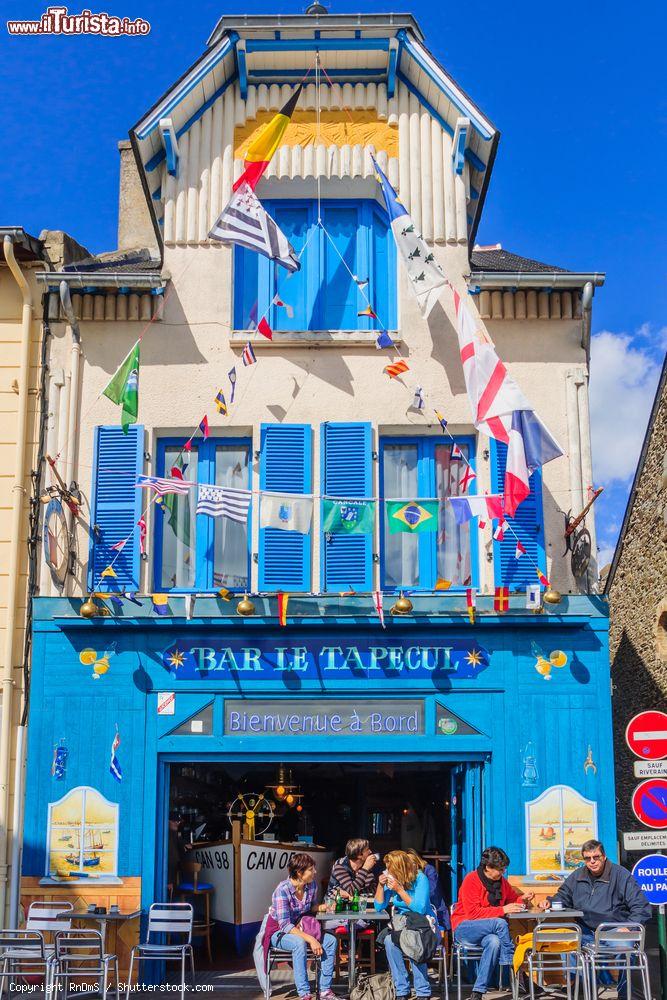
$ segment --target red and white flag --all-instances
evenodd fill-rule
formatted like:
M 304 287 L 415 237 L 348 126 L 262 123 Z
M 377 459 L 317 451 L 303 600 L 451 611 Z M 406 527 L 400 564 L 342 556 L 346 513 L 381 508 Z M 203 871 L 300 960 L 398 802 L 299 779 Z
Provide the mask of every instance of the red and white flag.
M 510 528 L 506 520 L 502 520 L 497 526 L 493 532 L 493 536 L 494 540 L 499 541 L 504 541 L 505 532 Z
M 139 530 L 139 541 L 140 555 L 142 556 L 146 554 L 146 549 L 145 544 L 146 540 L 147 528 L 145 518 L 142 516 L 137 523 Z
M 379 618 L 382 628 L 385 628 L 383 605 L 383 595 L 381 591 L 375 591 L 373 594 L 373 601 L 375 610 Z
M 517 541 L 515 552 L 515 558 L 518 560 L 522 555 L 526 553 L 526 549 L 520 541 Z
M 476 595 L 477 591 L 476 588 L 466 588 L 466 603 L 468 615 L 471 624 L 475 623 Z
M 462 492 L 466 493 L 470 484 L 476 477 L 476 473 L 472 469 L 470 465 L 466 465 L 464 472 L 460 480 L 459 485 Z

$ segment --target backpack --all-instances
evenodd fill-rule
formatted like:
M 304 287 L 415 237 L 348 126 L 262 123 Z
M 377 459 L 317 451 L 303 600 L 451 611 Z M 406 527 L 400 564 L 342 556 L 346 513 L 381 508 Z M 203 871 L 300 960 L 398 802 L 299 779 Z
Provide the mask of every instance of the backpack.
M 393 981 L 390 973 L 383 973 L 372 975 L 364 974 L 360 975 L 357 983 L 350 993 L 350 1000 L 395 1000 L 396 995 Z
M 378 944 L 382 943 L 386 935 L 390 934 L 394 943 L 400 950 L 404 956 L 419 964 L 430 961 L 436 953 L 441 940 L 436 931 L 435 918 L 412 912 L 402 913 L 393 911 L 390 926 L 383 929 L 378 938 Z

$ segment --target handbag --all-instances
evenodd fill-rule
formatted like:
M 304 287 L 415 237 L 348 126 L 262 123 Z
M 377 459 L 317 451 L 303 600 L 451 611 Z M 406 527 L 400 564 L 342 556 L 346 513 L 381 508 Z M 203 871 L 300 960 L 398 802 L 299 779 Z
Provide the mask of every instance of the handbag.
M 366 974 L 361 974 L 357 983 L 350 993 L 350 1000 L 395 1000 L 396 996 L 394 984 L 390 972 L 372 975 Z
M 318 941 L 321 941 L 322 937 L 322 925 L 313 915 L 305 914 L 299 922 L 300 931 L 314 938 Z

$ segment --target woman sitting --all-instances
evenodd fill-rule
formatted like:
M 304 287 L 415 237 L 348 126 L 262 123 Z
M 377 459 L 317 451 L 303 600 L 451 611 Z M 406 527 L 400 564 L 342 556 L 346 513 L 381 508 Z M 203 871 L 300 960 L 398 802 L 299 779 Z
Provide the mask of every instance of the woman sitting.
M 433 907 L 439 927 L 444 931 L 449 931 L 451 927 L 451 921 L 449 911 L 445 901 L 438 872 L 435 866 L 423 859 L 413 848 L 409 848 L 406 853 L 413 857 L 420 871 L 422 871 L 428 880 L 429 886 L 430 901 Z
M 321 957 L 319 984 L 319 1000 L 336 1000 L 331 988 L 337 944 L 336 937 L 325 932 L 321 941 L 309 931 L 319 931 L 319 926 L 313 922 L 312 928 L 308 926 L 316 909 L 315 899 L 317 890 L 315 861 L 307 853 L 296 853 L 290 857 L 288 864 L 288 878 L 279 884 L 274 891 L 269 912 L 271 927 L 277 926 L 270 938 L 271 946 L 292 952 L 294 981 L 300 1000 L 312 1000 L 308 977 L 307 963 L 309 946 L 315 957 Z
M 427 916 L 433 916 L 428 880 L 411 855 L 402 851 L 393 851 L 383 857 L 386 869 L 380 876 L 378 888 L 375 897 L 375 909 L 379 911 L 391 905 L 396 912 L 403 913 L 413 912 Z M 396 1000 L 410 996 L 410 984 L 403 953 L 393 940 L 391 934 L 387 934 L 384 941 L 389 966 L 396 993 Z M 410 966 L 413 978 L 414 988 L 417 997 L 431 998 L 431 991 L 426 963 L 416 963 L 410 959 Z

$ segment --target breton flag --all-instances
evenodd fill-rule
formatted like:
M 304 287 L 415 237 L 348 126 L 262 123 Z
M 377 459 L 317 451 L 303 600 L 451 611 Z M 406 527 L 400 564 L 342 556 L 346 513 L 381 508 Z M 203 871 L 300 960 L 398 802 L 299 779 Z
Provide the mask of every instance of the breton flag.
M 136 488 L 152 489 L 156 496 L 161 497 L 171 494 L 187 495 L 195 483 L 175 478 L 154 477 L 150 476 L 140 475 L 137 478 Z
M 249 366 L 255 364 L 257 361 L 254 350 L 252 346 L 251 342 L 248 341 L 243 349 L 242 356 L 243 366 Z
M 117 751 L 120 745 L 120 738 L 117 725 L 116 727 L 116 731 L 112 742 L 109 771 L 113 778 L 118 782 L 122 782 L 122 770 L 117 755 Z
M 241 523 L 247 523 L 248 513 L 252 497 L 251 491 L 212 485 L 202 485 L 198 488 L 198 500 L 196 510 L 197 514 L 204 514 L 214 517 L 222 516 Z
M 259 253 L 283 266 L 291 273 L 300 270 L 300 262 L 293 247 L 272 218 L 265 210 L 249 184 L 244 182 L 234 193 L 210 232 L 208 237 L 226 244 L 236 244 Z
M 457 333 L 466 386 L 476 429 L 489 436 L 508 445 L 505 481 L 505 512 L 513 517 L 517 508 L 530 492 L 529 477 L 533 470 L 564 454 L 559 446 L 534 411 L 531 405 L 498 356 L 487 334 L 478 324 L 468 306 L 455 290 L 454 297 L 457 319 Z
M 233 186 L 234 192 L 244 184 L 254 190 L 278 147 L 289 124 L 302 90 L 302 84 L 299 84 L 294 92 L 282 108 L 262 129 L 256 138 L 249 144 L 244 157 L 245 171 Z
M 425 317 L 429 314 L 439 296 L 441 287 L 448 283 L 433 254 L 417 230 L 409 214 L 398 198 L 397 194 L 375 160 L 373 159 L 375 170 L 381 186 L 395 241 L 408 273 L 410 287 L 417 299 L 421 312 Z
M 462 525 L 474 517 L 494 519 L 503 518 L 503 495 L 483 495 L 481 496 L 449 497 L 448 501 L 452 506 L 456 523 Z

